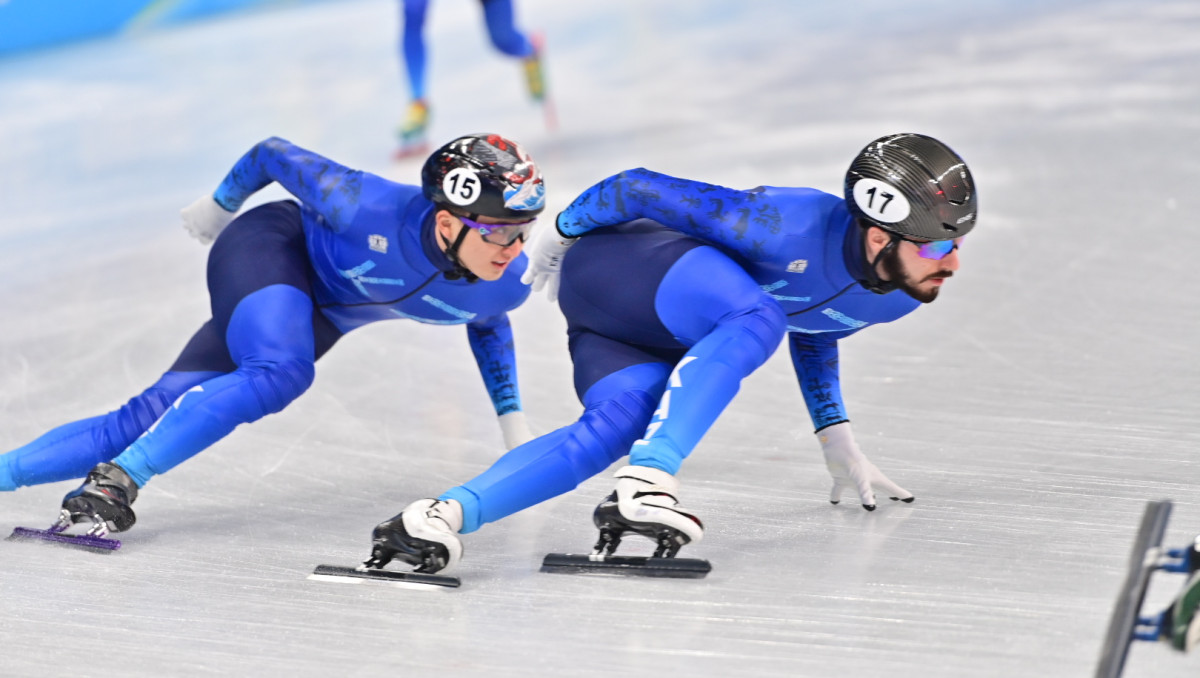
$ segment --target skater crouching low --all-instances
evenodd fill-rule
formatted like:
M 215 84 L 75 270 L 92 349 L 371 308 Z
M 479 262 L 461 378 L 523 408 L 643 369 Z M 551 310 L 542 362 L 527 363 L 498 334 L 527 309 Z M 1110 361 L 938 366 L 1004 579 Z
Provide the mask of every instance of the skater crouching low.
M 144 484 L 227 436 L 236 426 L 282 410 L 309 388 L 315 377 L 314 363 L 346 333 L 377 320 L 404 318 L 432 324 L 463 325 L 500 423 L 506 446 L 512 448 L 531 438 L 521 408 L 508 312 L 527 300 L 530 289 L 519 280 L 527 265 L 522 245 L 544 203 L 544 188 L 539 167 L 519 145 L 496 134 L 462 136 L 432 153 L 423 167 L 420 186 L 398 184 L 339 164 L 276 137 L 258 144 L 239 160 L 215 192 L 183 210 L 184 226 L 204 243 L 214 242 L 207 264 L 212 316 L 191 339 L 173 365 L 155 384 L 114 412 L 64 425 L 0 457 L 0 490 L 87 476 L 82 486 L 65 496 L 55 533 L 82 522 L 91 536 L 128 530 L 136 520 L 131 506 Z M 245 200 L 274 181 L 297 198 L 258 206 L 234 218 Z
M 463 553 L 459 535 L 565 492 L 629 454 L 629 465 L 617 470 L 615 489 L 593 516 L 601 534 L 595 556 L 610 556 L 627 531 L 656 541 L 656 556 L 667 557 L 704 536 L 700 518 L 680 506 L 677 473 L 682 463 L 737 392 L 742 379 L 766 362 L 786 334 L 796 374 L 833 482 L 830 500 L 836 505 L 847 488 L 857 492 L 864 509 L 876 509 L 875 491 L 908 503 L 914 496 L 886 477 L 858 448 L 841 396 L 837 342 L 871 325 L 893 321 L 932 301 L 959 266 L 958 246 L 976 224 L 977 204 L 974 182 L 964 161 L 940 141 L 913 133 L 878 138 L 859 153 L 845 175 L 843 198 L 808 188 L 763 187 L 740 191 L 636 169 L 610 177 L 584 192 L 533 242 L 526 280 L 558 300 L 567 321 L 576 390 L 585 408 L 580 420 L 510 451 L 483 474 L 432 499 L 422 499 L 374 529 L 371 568 L 397 558 L 429 573 L 452 566 Z

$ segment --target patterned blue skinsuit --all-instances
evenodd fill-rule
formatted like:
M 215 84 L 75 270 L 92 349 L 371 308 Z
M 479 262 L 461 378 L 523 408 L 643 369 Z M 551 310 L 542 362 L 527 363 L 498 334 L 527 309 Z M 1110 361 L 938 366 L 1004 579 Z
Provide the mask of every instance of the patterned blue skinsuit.
M 402 0 L 403 26 L 400 49 L 409 81 L 412 100 L 424 99 L 427 93 L 426 80 L 426 51 L 423 30 L 430 0 Z M 512 0 L 481 0 L 488 34 L 495 48 L 504 54 L 514 57 L 530 57 L 534 52 L 534 47 L 528 38 L 515 27 Z
M 257 191 L 276 181 L 299 200 L 268 203 L 237 217 L 217 238 L 209 255 L 207 276 L 213 317 L 194 335 L 170 369 L 151 387 L 111 413 L 57 427 L 25 446 L 0 456 L 0 490 L 81 477 L 98 463 L 113 460 L 141 486 L 229 434 L 238 425 L 280 411 L 312 385 L 315 362 L 346 332 L 375 321 L 401 317 L 432 324 L 466 324 L 469 342 L 498 415 L 521 410 L 508 312 L 523 303 L 530 291 L 518 281 L 528 262 L 522 253 L 497 282 L 470 282 L 454 276 L 455 267 L 435 243 L 434 205 L 423 197 L 421 187 L 398 184 L 343 166 L 275 137 L 260 143 L 239 160 L 215 192 L 214 199 L 232 213 Z
M 737 392 L 741 380 L 768 359 L 787 332 L 793 361 L 812 421 L 818 430 L 848 420 L 839 387 L 837 341 L 871 324 L 889 322 L 912 312 L 920 303 L 898 290 L 883 294 L 870 291 L 859 281 L 877 281 L 866 260 L 862 229 L 854 223 L 843 199 L 814 189 L 762 187 L 742 192 L 638 169 L 612 176 L 582 193 L 557 219 L 561 233 L 580 237 L 563 260 L 559 298 L 566 317 L 577 392 L 586 409 L 579 421 L 511 450 L 483 474 L 439 497 L 460 501 L 464 510 L 464 533 L 565 492 L 629 453 L 629 464 L 651 466 L 673 474 Z

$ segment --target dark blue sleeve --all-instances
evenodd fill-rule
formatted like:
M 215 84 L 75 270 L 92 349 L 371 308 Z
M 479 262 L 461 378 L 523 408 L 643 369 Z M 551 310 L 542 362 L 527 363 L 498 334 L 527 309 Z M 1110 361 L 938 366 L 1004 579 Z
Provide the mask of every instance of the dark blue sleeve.
M 735 252 L 749 261 L 758 261 L 776 251 L 783 237 L 781 211 L 774 198 L 761 189 L 739 190 L 673 177 L 639 168 L 626 171 L 608 178 L 586 190 L 558 215 L 557 224 L 559 231 L 566 236 L 578 236 L 592 229 L 644 218 L 652 219 L 668 227 Z
M 467 327 L 469 343 L 498 416 L 504 414 L 521 410 L 514 351 L 513 333 L 507 314 L 503 313 L 497 316 L 469 323 Z
M 362 188 L 363 173 L 343 166 L 322 156 L 294 145 L 283 139 L 273 137 L 257 144 L 237 162 L 213 194 L 214 200 L 229 212 L 236 212 L 251 195 L 275 181 L 300 201 L 323 216 L 327 225 L 337 232 L 344 230 L 354 218 Z
M 831 337 L 829 333 L 817 334 L 807 334 L 789 331 L 789 347 L 796 374 L 815 429 L 819 430 L 849 420 L 840 388 L 839 355 L 836 337 L 843 338 L 851 333 L 838 333 Z

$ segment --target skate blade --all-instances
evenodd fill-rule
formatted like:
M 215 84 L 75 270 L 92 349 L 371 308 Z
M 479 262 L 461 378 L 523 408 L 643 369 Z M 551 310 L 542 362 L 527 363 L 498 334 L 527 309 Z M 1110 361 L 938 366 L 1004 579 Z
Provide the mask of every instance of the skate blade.
M 400 161 L 418 157 L 423 158 L 429 154 L 430 147 L 428 143 L 421 143 L 412 146 L 402 147 L 396 150 L 392 156 L 393 161 Z
M 21 527 L 16 527 L 6 540 L 13 541 L 44 541 L 79 548 L 98 551 L 107 553 L 121 548 L 121 541 L 90 535 L 71 535 L 53 531 Z
M 540 571 L 551 573 L 580 574 L 625 575 L 666 578 L 704 578 L 711 570 L 711 565 L 707 560 L 686 558 L 660 558 L 636 556 L 615 556 L 550 553 L 546 555 Z
M 457 577 L 425 573 L 396 571 L 327 565 L 318 565 L 307 578 L 311 580 L 358 584 L 368 581 L 389 584 L 404 588 L 428 589 L 447 588 L 458 588 L 462 584 Z

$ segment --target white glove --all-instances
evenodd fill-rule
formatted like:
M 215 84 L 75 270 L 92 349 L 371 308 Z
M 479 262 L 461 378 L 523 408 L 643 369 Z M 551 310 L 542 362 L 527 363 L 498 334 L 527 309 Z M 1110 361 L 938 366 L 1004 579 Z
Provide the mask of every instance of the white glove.
M 860 450 L 855 441 L 849 422 L 843 422 L 823 429 L 816 434 L 822 447 L 828 470 L 835 481 L 829 498 L 832 504 L 838 504 L 845 489 L 852 488 L 857 490 L 864 508 L 869 511 L 875 510 L 876 503 L 873 485 L 885 491 L 891 499 L 912 503 L 914 496 L 887 478 Z
M 506 448 L 510 450 L 533 439 L 524 414 L 521 410 L 500 415 L 498 419 L 503 435 Z
M 234 218 L 235 214 L 226 210 L 217 203 L 211 195 L 205 195 L 181 210 L 182 225 L 187 232 L 203 244 L 211 244 L 216 238 Z
M 529 265 L 521 279 L 522 283 L 532 286 L 532 291 L 537 292 L 545 287 L 548 300 L 556 302 L 559 286 L 562 260 L 566 252 L 578 238 L 565 237 L 559 233 L 555 224 L 550 224 L 542 224 L 536 229 L 528 250 Z

